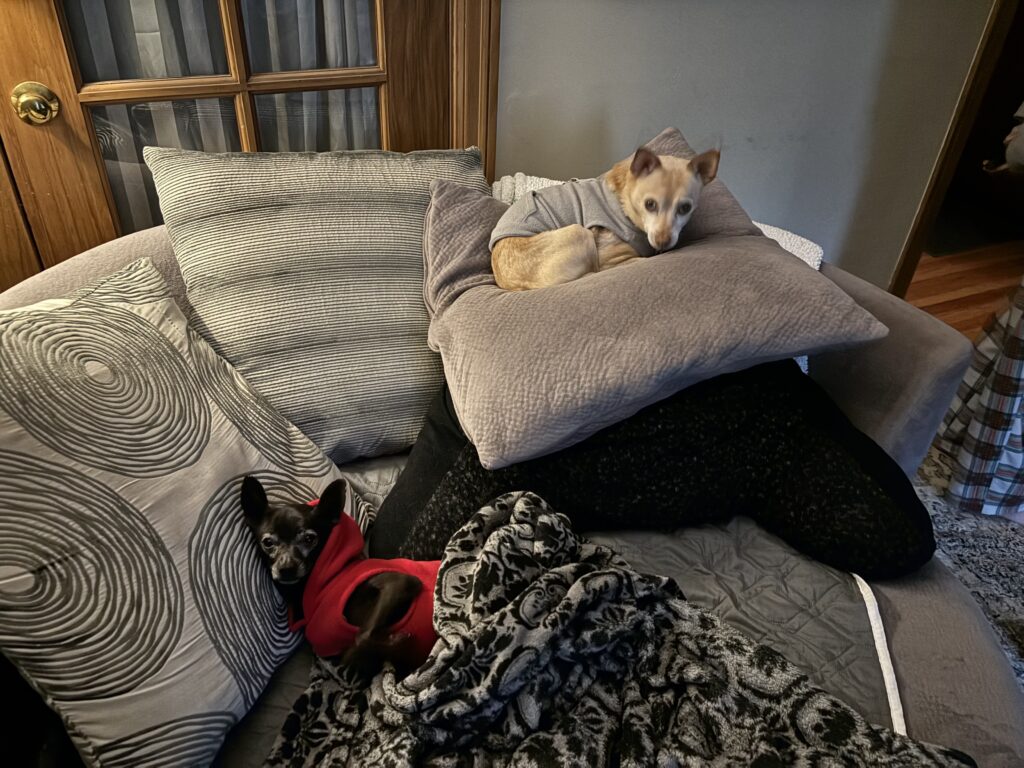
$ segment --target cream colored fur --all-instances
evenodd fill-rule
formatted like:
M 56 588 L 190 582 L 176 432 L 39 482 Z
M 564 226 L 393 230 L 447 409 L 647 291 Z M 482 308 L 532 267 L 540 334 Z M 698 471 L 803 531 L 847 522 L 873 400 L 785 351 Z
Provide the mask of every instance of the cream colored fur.
M 632 157 L 615 165 L 604 177 L 615 194 L 626 215 L 637 228 L 646 233 L 652 248 L 659 253 L 673 246 L 696 207 L 702 188 L 716 177 L 720 152 L 711 150 L 688 160 L 666 155 L 656 155 L 641 147 Z M 624 264 L 641 257 L 632 247 L 609 230 L 599 227 L 588 229 L 579 223 L 528 237 L 507 237 L 497 242 L 492 252 L 492 267 L 498 286 L 508 290 L 527 290 L 565 283 L 589 274 Z

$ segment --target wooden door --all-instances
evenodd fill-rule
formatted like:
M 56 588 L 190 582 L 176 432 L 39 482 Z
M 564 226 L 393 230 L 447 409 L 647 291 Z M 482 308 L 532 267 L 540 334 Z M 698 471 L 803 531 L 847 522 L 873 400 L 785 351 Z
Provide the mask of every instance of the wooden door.
M 319 151 L 377 147 L 398 151 L 478 144 L 493 163 L 493 117 L 496 92 L 498 0 L 106 0 L 3 0 L 0 4 L 0 86 L 6 95 L 26 80 L 46 85 L 60 103 L 55 117 L 41 124 L 22 120 L 13 108 L 0 108 L 0 134 L 41 265 L 48 266 L 117 236 L 161 223 L 159 207 L 141 152 L 145 145 L 175 146 L 206 151 Z M 466 40 L 475 45 L 470 67 L 466 65 Z M 484 95 L 466 106 L 465 92 Z M 490 114 L 463 114 L 469 108 Z
M 2 144 L 0 142 L 0 292 L 37 272 L 41 265 L 27 225 Z

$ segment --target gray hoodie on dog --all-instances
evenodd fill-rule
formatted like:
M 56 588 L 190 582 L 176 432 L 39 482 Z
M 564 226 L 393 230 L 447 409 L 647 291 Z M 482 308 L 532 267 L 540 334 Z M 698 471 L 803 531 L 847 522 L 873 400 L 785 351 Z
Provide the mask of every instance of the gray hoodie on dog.
M 646 233 L 636 228 L 623 211 L 618 198 L 602 177 L 569 182 L 533 191 L 516 201 L 502 216 L 492 232 L 489 245 L 491 251 L 498 241 L 507 237 L 528 237 L 574 224 L 579 224 L 588 228 L 596 226 L 606 228 L 628 244 L 641 256 L 653 256 L 656 250 L 649 243 Z

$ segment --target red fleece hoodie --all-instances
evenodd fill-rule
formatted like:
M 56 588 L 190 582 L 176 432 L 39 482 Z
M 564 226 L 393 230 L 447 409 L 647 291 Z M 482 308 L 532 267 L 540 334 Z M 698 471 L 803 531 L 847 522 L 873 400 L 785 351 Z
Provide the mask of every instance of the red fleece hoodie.
M 355 519 L 343 513 L 339 522 L 332 531 L 309 576 L 303 592 L 303 618 L 297 621 L 289 617 L 291 631 L 303 630 L 315 653 L 323 658 L 338 655 L 354 645 L 359 629 L 345 621 L 344 608 L 355 587 L 372 576 L 384 572 L 399 572 L 414 576 L 423 583 L 423 588 L 405 615 L 391 627 L 392 632 L 405 632 L 412 636 L 416 655 L 420 663 L 425 661 L 437 638 L 432 625 L 433 597 L 440 561 L 415 561 L 403 559 L 368 559 L 363 556 L 364 541 Z

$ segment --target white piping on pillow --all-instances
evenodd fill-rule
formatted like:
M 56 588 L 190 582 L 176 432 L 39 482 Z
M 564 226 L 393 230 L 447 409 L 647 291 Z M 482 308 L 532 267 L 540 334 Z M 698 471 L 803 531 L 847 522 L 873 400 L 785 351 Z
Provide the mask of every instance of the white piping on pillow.
M 864 601 L 870 623 L 890 709 L 893 731 L 902 735 L 907 735 L 905 720 L 897 681 L 889 650 L 884 626 L 877 603 L 871 588 L 862 578 L 855 574 L 851 574 L 859 588 Z

